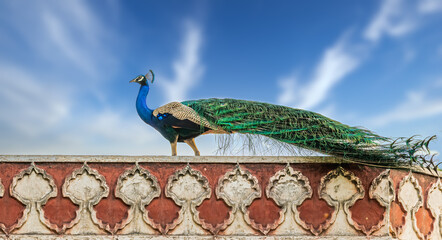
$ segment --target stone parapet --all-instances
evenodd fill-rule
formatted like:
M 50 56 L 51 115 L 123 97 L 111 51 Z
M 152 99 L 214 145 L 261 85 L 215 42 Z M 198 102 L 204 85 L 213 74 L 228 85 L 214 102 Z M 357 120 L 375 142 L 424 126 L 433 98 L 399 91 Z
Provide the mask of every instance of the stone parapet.
M 230 239 L 442 239 L 442 183 L 436 174 L 421 169 L 405 170 L 380 168 L 358 165 L 339 158 L 325 157 L 167 157 L 160 156 L 0 156 L 0 239 Z

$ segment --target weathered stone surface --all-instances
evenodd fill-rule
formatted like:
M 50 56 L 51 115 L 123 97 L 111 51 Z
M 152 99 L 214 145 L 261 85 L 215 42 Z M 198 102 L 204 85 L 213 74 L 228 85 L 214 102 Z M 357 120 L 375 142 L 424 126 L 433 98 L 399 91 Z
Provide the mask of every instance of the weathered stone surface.
M 442 186 L 440 178 L 424 171 L 419 172 L 383 169 L 344 163 L 335 158 L 313 157 L 311 163 L 305 157 L 296 162 L 296 158 L 252 157 L 243 158 L 231 157 L 157 157 L 89 156 L 0 156 L 0 228 L 4 234 L 0 233 L 0 239 L 318 239 L 385 239 L 442 239 Z M 289 159 L 292 163 L 286 164 Z
M 405 224 L 402 232 L 399 237 L 403 238 L 414 239 L 419 239 L 420 232 L 416 224 L 416 218 L 415 216 L 417 211 L 423 204 L 423 200 L 422 189 L 416 179 L 411 172 L 400 182 L 398 198 L 405 211 L 407 212 Z
M 298 234 L 306 235 L 302 228 L 309 230 L 308 226 L 299 218 L 299 212 L 296 208 L 303 203 L 305 199 L 312 197 L 312 190 L 308 178 L 304 176 L 301 172 L 293 170 L 288 164 L 287 167 L 279 171 L 272 177 L 271 177 L 268 185 L 266 191 L 267 196 L 273 199 L 282 208 L 280 212 L 281 217 L 272 228 L 273 229 L 277 228 L 274 234 L 289 235 L 300 235 Z
M 216 195 L 216 191 L 212 191 L 210 198 L 204 200 L 197 208 L 199 212 L 199 216 L 201 224 L 203 228 L 209 230 L 212 234 L 217 235 L 219 231 L 227 227 L 227 222 L 230 218 L 231 212 L 231 208 L 221 199 L 217 199 Z M 209 181 L 209 185 L 212 190 L 216 188 L 219 179 L 227 172 L 236 166 L 233 164 L 216 164 L 216 167 L 209 163 L 210 164 L 202 164 L 192 165 L 195 169 L 200 171 Z
M 382 215 L 382 219 L 377 222 L 377 223 L 372 225 L 371 228 L 367 228 L 364 226 L 358 226 L 357 228 L 361 230 L 366 234 L 369 235 L 387 225 L 389 217 L 391 203 L 395 200 L 395 192 L 392 180 L 390 176 L 390 170 L 385 170 L 373 180 L 370 186 L 369 195 L 370 199 L 376 199 L 381 206 L 385 208 Z M 379 234 L 383 234 L 389 230 L 387 229 L 383 229 L 385 230 Z
M 271 231 L 275 230 L 282 218 L 281 212 L 282 208 L 275 203 L 274 199 L 270 198 L 265 193 L 265 191 L 270 182 L 270 178 L 276 174 L 279 171 L 283 170 L 286 164 L 278 164 L 273 164 L 262 165 L 250 164 L 243 164 L 244 169 L 249 171 L 252 175 L 256 177 L 258 181 L 258 184 L 262 192 L 261 197 L 254 200 L 247 208 L 248 212 L 248 217 L 250 221 L 250 225 L 255 229 L 259 231 L 263 234 L 272 235 Z
M 127 170 L 134 166 L 134 164 L 122 163 L 113 163 L 105 164 L 89 163 L 90 168 L 96 170 L 105 180 L 106 185 L 109 187 L 109 194 L 101 199 L 97 204 L 93 206 L 100 228 L 104 229 L 110 233 L 115 234 L 122 226 L 128 217 L 130 206 L 124 203 L 124 201 L 116 197 L 115 194 L 117 182 L 120 176 Z
M 10 189 L 11 195 L 25 205 L 26 205 L 26 208 L 22 218 L 18 220 L 17 229 L 13 233 L 22 234 L 37 233 L 46 234 L 50 233 L 51 224 L 44 218 L 44 214 L 42 207 L 48 200 L 48 199 L 57 195 L 57 190 L 52 177 L 43 170 L 36 167 L 33 162 L 30 167 L 14 177 Z
M 136 164 L 136 166 L 129 170 L 127 170 L 119 177 L 115 191 L 115 196 L 122 199 L 127 205 L 130 205 L 128 216 L 119 226 L 121 234 L 156 234 L 157 232 L 152 227 L 153 224 L 147 216 L 146 206 L 155 198 L 160 197 L 161 190 L 158 181 L 155 176 L 151 175 L 150 172 Z
M 352 173 L 339 166 L 336 170 L 331 171 L 321 179 L 321 184 L 319 190 L 320 197 L 324 199 L 329 205 L 334 207 L 335 210 L 332 214 L 330 221 L 324 226 L 324 230 L 331 226 L 328 230 L 328 234 L 333 235 L 359 235 L 351 225 L 354 225 L 349 208 L 359 199 L 363 198 L 365 192 L 359 179 Z
M 47 202 L 42 208 L 44 212 L 44 217 L 51 229 L 61 234 L 66 230 L 67 224 L 71 222 L 75 219 L 78 206 L 73 203 L 69 198 L 63 197 L 62 191 L 62 187 L 66 176 L 70 175 L 75 169 L 81 168 L 84 163 L 65 163 L 61 164 L 41 163 L 41 162 L 35 165 L 40 168 L 45 170 L 47 174 L 53 177 L 54 182 L 57 187 L 57 196 L 50 198 Z
M 13 178 L 21 172 L 29 167 L 31 162 L 17 164 L 19 163 L 2 162 L 0 165 L 0 178 L 5 189 L 3 195 L 0 199 L 0 228 L 4 233 L 9 234 L 18 227 L 20 218 L 21 220 L 24 215 L 24 212 L 26 208 L 25 205 L 11 195 L 10 191 L 8 191 L 10 185 L 11 185 Z
M 254 199 L 261 197 L 261 189 L 256 178 L 247 170 L 243 171 L 238 164 L 234 169 L 226 173 L 223 177 L 219 179 L 216 191 L 217 198 L 221 198 L 233 209 L 229 219 L 226 223 L 227 229 L 223 230 L 223 235 L 252 235 L 257 232 L 251 227 L 247 207 L 252 203 Z
M 433 227 L 433 229 L 430 240 L 431 239 L 442 239 L 442 187 L 442 183 L 440 179 L 439 177 L 437 181 L 431 187 L 428 193 L 427 203 L 427 207 L 431 210 L 432 215 L 435 220 Z
M 92 169 L 85 163 L 81 168 L 74 171 L 71 175 L 67 177 L 63 185 L 63 196 L 70 198 L 72 202 L 79 206 L 79 208 L 76 213 L 76 218 L 71 222 L 64 226 L 69 229 L 66 233 L 73 234 L 103 234 L 104 232 L 100 227 L 100 222 L 96 216 L 96 212 L 93 207 L 94 205 L 98 204 L 101 199 L 109 195 L 109 189 L 103 176 L 99 174 L 96 170 Z
M 174 175 L 170 176 L 166 187 L 166 196 L 172 198 L 177 205 L 181 206 L 178 218 L 169 229 L 173 229 L 169 234 L 184 235 L 208 235 L 209 233 L 203 229 L 199 216 L 199 211 L 195 208 L 202 203 L 204 199 L 209 198 L 211 194 L 211 190 L 207 179 L 198 171 L 191 168 L 188 164 L 184 169 L 176 171 Z

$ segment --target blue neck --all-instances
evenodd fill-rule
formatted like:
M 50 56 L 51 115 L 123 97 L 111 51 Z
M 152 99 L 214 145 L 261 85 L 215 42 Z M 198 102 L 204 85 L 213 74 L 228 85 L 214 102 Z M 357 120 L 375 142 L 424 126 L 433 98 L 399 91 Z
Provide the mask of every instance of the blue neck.
M 146 83 L 146 85 L 141 85 L 136 102 L 136 108 L 139 115 L 142 120 L 148 124 L 151 125 L 152 121 L 152 114 L 153 110 L 147 107 L 146 100 L 147 95 L 149 91 L 149 87 Z

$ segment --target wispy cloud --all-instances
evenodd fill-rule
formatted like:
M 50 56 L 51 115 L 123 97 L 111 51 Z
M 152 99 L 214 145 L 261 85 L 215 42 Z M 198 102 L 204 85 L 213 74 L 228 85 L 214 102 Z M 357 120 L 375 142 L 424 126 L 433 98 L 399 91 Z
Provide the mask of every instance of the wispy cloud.
M 141 145 L 146 143 L 158 136 L 153 129 L 149 128 L 141 121 L 136 117 L 127 117 L 124 113 L 114 109 L 104 109 L 89 117 L 87 122 L 83 123 L 83 131 L 95 137 L 105 139 L 112 142 L 128 143 L 134 145 Z
M 370 22 L 364 33 L 365 38 L 371 41 L 377 41 L 385 34 L 392 36 L 401 36 L 413 30 L 416 26 L 415 19 L 411 18 L 407 13 L 401 0 L 385 0 L 381 6 L 380 9 L 374 17 Z
M 278 85 L 281 89 L 282 90 L 277 99 L 278 103 L 284 105 L 290 105 L 294 104 L 297 100 L 298 94 L 297 96 L 296 88 L 297 78 L 295 74 L 292 74 L 292 75 L 284 77 L 278 80 Z
M 294 76 L 287 76 L 280 78 L 278 81 L 278 86 L 281 90 L 278 94 L 277 103 L 283 105 L 296 106 L 299 97 L 298 94 L 299 90 L 295 89 L 296 88 L 292 87 L 297 85 L 297 78 Z
M 370 119 L 369 122 L 372 126 L 378 127 L 385 126 L 394 122 L 406 122 L 435 116 L 442 115 L 442 98 L 438 95 L 431 97 L 430 89 L 424 89 L 426 90 L 413 91 L 409 92 L 404 100 L 399 104 L 392 109 L 378 115 Z M 440 93 L 441 87 L 437 87 L 437 85 L 433 85 Z
M 327 98 L 329 93 L 335 85 L 339 82 L 346 76 L 357 68 L 360 63 L 361 59 L 353 54 L 352 53 L 349 46 L 345 42 L 345 40 L 339 40 L 336 44 L 326 50 L 321 60 L 316 68 L 313 78 L 303 91 L 303 99 L 299 105 L 303 108 L 313 108 L 317 106 Z
M 315 68 L 313 76 L 311 78 L 305 86 L 297 86 L 296 91 L 294 86 L 297 85 L 296 78 L 292 76 L 282 78 L 279 82 L 282 91 L 278 100 L 279 104 L 291 105 L 302 108 L 313 109 L 319 106 L 327 98 L 333 87 L 358 67 L 363 57 L 355 55 L 356 49 L 348 44 L 346 39 L 347 33 L 333 45 L 325 50 L 320 60 Z
M 204 68 L 200 60 L 200 54 L 203 38 L 201 29 L 195 22 L 188 21 L 185 25 L 185 35 L 181 44 L 180 53 L 173 63 L 173 71 L 174 75 L 172 79 L 163 80 L 159 83 L 162 86 L 169 101 L 178 101 L 185 100 L 186 96 L 191 89 L 197 84 L 203 73 Z
M 436 13 L 442 11 L 442 1 L 436 0 L 409 1 L 399 0 L 384 0 L 380 7 L 379 11 L 377 12 L 369 23 L 364 32 L 365 39 L 374 42 L 378 41 L 385 35 L 396 37 L 401 37 L 417 29 L 422 23 L 427 15 Z
M 46 131 L 47 127 L 57 123 L 73 114 L 71 107 L 80 91 L 84 91 L 91 84 L 83 84 L 92 80 L 103 78 L 97 78 L 98 73 L 107 72 L 102 69 L 109 69 L 109 62 L 113 60 L 112 53 L 103 48 L 103 39 L 112 34 L 110 30 L 105 32 L 102 22 L 93 11 L 86 1 L 68 1 L 63 3 L 47 1 L 38 4 L 32 3 L 5 3 L 3 11 L 6 20 L 11 27 L 0 29 L 2 35 L 10 35 L 14 37 L 14 41 L 23 45 L 14 44 L 0 39 L 0 43 L 4 43 L 3 48 L 16 48 L 14 57 L 3 53 L 0 57 L 1 66 L 0 87 L 0 108 L 8 113 L 0 117 L 5 123 L 16 128 L 26 134 L 36 134 Z M 29 56 L 39 60 L 30 61 L 19 56 Z
M 95 75 L 97 74 L 96 69 L 90 58 L 88 58 L 83 49 L 80 48 L 77 44 L 73 34 L 69 34 L 66 30 L 69 29 L 62 23 L 61 19 L 60 19 L 51 13 L 46 13 L 44 16 L 45 21 L 48 32 L 51 39 L 55 44 L 56 47 L 63 53 L 65 57 L 71 60 L 75 65 L 88 74 Z
M 301 84 L 298 81 L 299 77 L 292 75 L 280 78 L 278 84 L 281 89 L 278 99 L 278 103 L 308 109 L 315 109 L 327 100 L 336 85 L 351 73 L 357 70 L 359 66 L 363 64 L 365 58 L 369 56 L 369 52 L 379 45 L 379 40 L 385 36 L 401 37 L 406 35 L 417 29 L 420 25 L 425 15 L 439 11 L 442 4 L 436 0 L 428 0 L 419 2 L 419 6 L 415 3 L 411 4 L 402 0 L 384 0 L 379 9 L 368 22 L 367 26 L 363 31 L 362 39 L 354 37 L 350 40 L 351 32 L 347 31 L 338 40 L 338 41 L 325 50 L 320 60 L 315 66 L 313 76 L 309 78 L 306 84 Z M 404 51 L 404 62 L 411 62 L 417 53 L 410 47 Z
M 103 63 L 108 64 L 113 61 L 112 51 L 105 50 L 103 46 L 107 41 L 111 35 L 114 40 L 117 37 L 109 31 L 103 31 L 108 28 L 95 16 L 89 6 L 83 1 L 69 1 L 62 4 L 53 4 L 48 10 L 42 11 L 43 26 L 42 26 L 48 37 L 48 42 L 52 42 L 54 47 L 66 58 L 73 62 L 72 67 L 75 67 L 82 71 L 92 79 L 97 79 L 101 67 Z
M 0 120 L 6 125 L 15 129 L 25 135 L 37 135 L 63 120 L 69 114 L 70 104 L 68 99 L 69 93 L 67 92 L 61 94 L 56 87 L 44 83 L 40 83 L 29 73 L 24 69 L 14 66 L 10 66 L 6 64 L 2 64 L 0 68 L 0 100 L 0 110 L 3 114 L 0 115 Z
M 78 73 L 89 79 L 101 79 L 96 77 L 104 65 L 115 64 L 115 58 L 112 51 L 107 51 L 106 47 L 111 38 L 113 42 L 118 40 L 118 35 L 114 34 L 112 29 L 106 27 L 104 22 L 98 15 L 94 13 L 92 8 L 87 1 L 78 0 L 80 1 L 46 1 L 38 3 L 29 2 L 27 3 L 22 2 L 8 3 L 4 4 L 3 14 L 10 28 L 2 29 L 5 33 L 14 37 L 14 42 L 20 43 L 23 50 L 30 56 L 38 56 L 40 61 L 46 61 L 53 65 L 53 71 L 62 68 L 69 68 Z M 112 21 L 112 17 L 108 17 L 106 24 Z M 99 5 L 104 9 L 108 8 L 106 4 Z M 9 43 L 13 47 L 18 47 L 13 45 Z
M 51 1 L 45 1 L 37 4 L 31 3 L 3 3 L 2 18 L 10 27 L 6 28 L 0 28 L 1 34 L 11 36 L 12 42 L 0 37 L 0 42 L 3 50 L 0 56 L 0 111 L 5 114 L 0 114 L 0 127 L 9 133 L 2 132 L 2 141 L 11 142 L 1 146 L 0 151 L 8 153 L 48 153 L 56 148 L 65 149 L 62 144 L 70 141 L 62 141 L 64 137 L 69 135 L 83 140 L 77 142 L 77 151 L 81 149 L 81 143 L 100 134 L 85 127 L 92 126 L 96 122 L 101 122 L 100 126 L 106 126 L 103 120 L 106 116 L 114 128 L 108 132 L 114 132 L 123 128 L 114 125 L 126 120 L 106 113 L 101 118 L 92 114 L 86 116 L 85 112 L 95 112 L 96 103 L 92 102 L 83 105 L 84 101 L 82 97 L 90 97 L 90 92 L 86 92 L 94 87 L 89 82 L 104 79 L 96 76 L 108 72 L 111 66 L 115 66 L 113 60 L 113 51 L 109 51 L 103 45 L 110 42 L 103 40 L 111 35 L 113 30 L 105 30 L 102 19 L 94 12 L 88 2 L 79 0 L 63 2 Z M 90 124 L 82 126 L 82 116 Z M 34 145 L 26 149 L 26 143 Z M 71 130 L 76 134 L 65 134 Z M 102 129 L 97 126 L 96 130 Z
M 418 10 L 423 13 L 431 13 L 438 12 L 442 11 L 442 1 L 438 0 L 421 0 L 420 2 L 419 0 Z

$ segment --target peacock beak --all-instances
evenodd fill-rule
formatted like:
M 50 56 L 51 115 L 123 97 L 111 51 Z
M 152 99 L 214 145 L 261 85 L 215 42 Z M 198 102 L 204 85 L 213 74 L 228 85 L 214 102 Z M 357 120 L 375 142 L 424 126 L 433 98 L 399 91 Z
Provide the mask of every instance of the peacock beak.
M 134 78 L 134 79 L 129 82 L 129 83 L 136 82 L 137 78 Z

